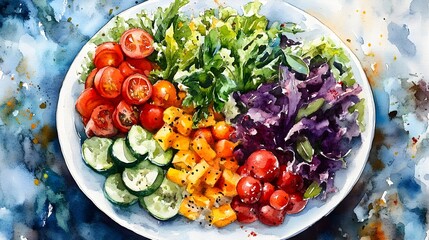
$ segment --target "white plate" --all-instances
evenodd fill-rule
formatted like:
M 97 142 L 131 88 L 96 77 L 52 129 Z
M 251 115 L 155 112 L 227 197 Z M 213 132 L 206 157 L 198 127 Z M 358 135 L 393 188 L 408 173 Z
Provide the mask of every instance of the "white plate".
M 62 152 L 69 170 L 79 187 L 90 200 L 101 210 L 119 224 L 143 236 L 153 239 L 241 239 L 248 238 L 251 232 L 257 233 L 250 239 L 275 239 L 291 237 L 301 232 L 332 211 L 348 194 L 360 176 L 367 160 L 372 143 L 375 123 L 375 110 L 372 93 L 365 75 L 358 60 L 333 32 L 313 17 L 298 9 L 280 0 L 270 0 L 263 5 L 261 13 L 271 20 L 285 22 L 289 21 L 298 23 L 306 28 L 306 33 L 298 35 L 305 39 L 321 36 L 327 36 L 331 38 L 348 53 L 357 82 L 361 85 L 363 90 L 362 94 L 366 101 L 366 108 L 365 117 L 366 131 L 362 133 L 362 144 L 359 148 L 354 150 L 352 155 L 348 157 L 348 169 L 338 171 L 335 180 L 335 184 L 339 191 L 330 195 L 326 202 L 311 201 L 301 214 L 288 216 L 283 224 L 277 227 L 269 227 L 257 222 L 241 227 L 242 225 L 235 223 L 221 229 L 201 227 L 197 222 L 189 222 L 180 217 L 168 222 L 160 222 L 151 217 L 137 205 L 127 208 L 121 208 L 111 204 L 103 195 L 102 188 L 105 177 L 94 172 L 86 166 L 81 158 L 81 143 L 82 125 L 74 107 L 77 98 L 84 86 L 78 83 L 78 75 L 87 52 L 94 49 L 93 44 L 86 44 L 82 49 L 72 64 L 66 76 L 60 93 L 57 112 L 57 121 L 58 135 Z M 143 9 L 152 12 L 159 6 L 164 7 L 168 6 L 171 1 L 152 0 L 124 11 L 120 15 L 125 18 L 133 17 Z M 193 1 L 183 9 L 185 13 L 198 14 L 201 10 L 217 7 L 215 1 Z M 240 9 L 249 0 L 226 0 L 220 4 Z M 110 21 L 101 31 L 111 28 L 114 21 Z

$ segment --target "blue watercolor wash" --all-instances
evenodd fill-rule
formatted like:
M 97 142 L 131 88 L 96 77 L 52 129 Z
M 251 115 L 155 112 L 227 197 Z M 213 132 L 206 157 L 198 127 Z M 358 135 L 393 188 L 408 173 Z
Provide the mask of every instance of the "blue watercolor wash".
M 388 40 L 397 47 L 400 53 L 406 56 L 411 57 L 416 55 L 416 46 L 412 41 L 408 39 L 409 34 L 410 36 L 410 31 L 407 25 L 403 24 L 401 27 L 398 23 L 390 22 L 387 27 L 388 33 Z
M 418 195 L 422 193 L 422 191 L 421 187 L 416 181 L 413 177 L 408 177 L 399 182 L 398 187 L 399 194 L 402 198 L 406 197 L 410 199 L 414 199 L 417 198 Z
M 380 89 L 373 89 L 374 100 L 375 104 L 376 112 L 376 125 L 379 127 L 389 123 L 390 120 L 388 115 L 389 109 L 389 96 L 384 90 Z
M 26 4 L 22 4 L 24 3 L 20 1 L 0 1 L 0 28 L 2 27 L 5 19 L 9 17 L 15 17 L 24 20 L 29 20 L 30 16 L 29 10 Z

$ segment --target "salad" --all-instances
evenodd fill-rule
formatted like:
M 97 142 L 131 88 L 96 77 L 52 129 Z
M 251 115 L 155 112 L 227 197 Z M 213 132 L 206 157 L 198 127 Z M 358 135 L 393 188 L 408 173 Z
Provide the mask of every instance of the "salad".
M 329 39 L 322 37 L 310 41 L 296 40 L 296 35 L 304 30 L 294 23 L 271 22 L 258 12 L 262 5 L 258 0 L 244 5 L 242 14 L 228 7 L 206 10 L 198 16 L 190 17 L 179 11 L 189 0 L 176 0 L 166 9 L 160 8 L 151 15 L 144 11 L 129 19 L 115 17 L 115 27 L 94 37 L 95 50 L 88 53 L 87 63 L 82 66 L 81 82 L 86 86 L 76 101 L 76 109 L 82 119 L 87 137 L 82 143 L 82 154 L 84 162 L 95 171 L 106 176 L 103 191 L 106 198 L 117 206 L 126 207 L 137 203 L 157 220 L 167 220 L 179 215 L 191 221 L 200 221 L 216 227 L 223 227 L 233 222 L 250 223 L 257 221 L 270 226 L 282 225 L 285 218 L 303 210 L 312 198 L 324 199 L 336 191 L 334 178 L 337 171 L 346 167 L 347 156 L 361 140 L 361 133 L 365 128 L 363 123 L 365 102 L 359 95 L 361 87 L 356 83 L 346 54 Z

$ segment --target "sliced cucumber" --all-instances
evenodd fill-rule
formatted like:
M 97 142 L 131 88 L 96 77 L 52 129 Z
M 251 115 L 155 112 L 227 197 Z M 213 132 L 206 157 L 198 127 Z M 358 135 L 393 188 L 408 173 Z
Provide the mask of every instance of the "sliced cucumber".
M 115 166 L 113 161 L 108 153 L 108 148 L 112 145 L 113 141 L 111 139 L 107 138 L 96 137 L 92 137 L 85 140 L 82 146 L 82 155 L 85 163 L 89 166 L 96 171 L 100 173 L 107 173 L 113 171 Z
M 127 145 L 129 146 L 132 153 L 138 158 L 143 158 L 148 152 L 152 152 L 156 149 L 155 141 L 153 138 L 151 133 L 140 126 L 138 125 L 133 125 L 128 133 L 128 135 L 126 141 Z
M 149 151 L 148 157 L 150 161 L 154 164 L 158 166 L 165 166 L 170 163 L 172 159 L 174 154 L 172 149 L 168 149 L 167 151 L 164 151 L 158 143 L 158 142 L 155 141 L 155 143 L 156 147 L 154 151 L 150 152 Z
M 164 178 L 164 173 L 161 167 L 152 164 L 149 160 L 145 160 L 131 168 L 125 168 L 122 174 L 122 178 L 125 185 L 130 192 L 139 196 L 146 196 L 152 194 L 161 184 Z
M 125 138 L 119 138 L 114 141 L 114 142 L 109 149 L 109 152 L 113 160 L 120 165 L 126 167 L 131 167 L 137 164 L 139 159 L 134 156 L 129 148 L 125 142 Z
M 128 191 L 124 184 L 120 173 L 116 173 L 108 176 L 105 181 L 103 189 L 104 194 L 108 200 L 115 204 L 123 206 L 128 206 L 134 204 L 138 199 L 139 198 Z
M 183 190 L 180 186 L 172 182 L 165 177 L 160 187 L 151 195 L 139 198 L 139 202 L 141 206 L 145 209 L 154 217 L 159 220 L 167 220 L 172 218 L 177 215 L 183 198 L 182 194 Z

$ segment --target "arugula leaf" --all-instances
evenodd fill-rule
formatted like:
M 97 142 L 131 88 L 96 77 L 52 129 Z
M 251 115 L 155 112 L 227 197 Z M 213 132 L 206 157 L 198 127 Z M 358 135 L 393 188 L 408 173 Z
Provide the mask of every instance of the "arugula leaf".
M 297 145 L 296 149 L 298 153 L 303 159 L 303 160 L 307 162 L 311 162 L 314 154 L 314 150 L 310 142 L 307 138 L 308 137 L 303 136 L 302 138 L 297 141 Z

